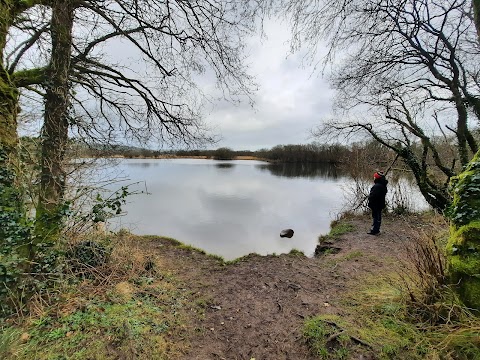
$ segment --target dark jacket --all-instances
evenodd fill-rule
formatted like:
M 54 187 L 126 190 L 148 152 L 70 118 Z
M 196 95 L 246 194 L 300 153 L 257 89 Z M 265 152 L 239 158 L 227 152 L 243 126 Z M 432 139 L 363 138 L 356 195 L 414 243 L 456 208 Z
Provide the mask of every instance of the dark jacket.
M 385 199 L 387 192 L 387 186 L 388 182 L 385 177 L 383 177 L 374 180 L 374 184 L 371 189 L 368 198 L 368 207 L 372 209 L 381 209 L 385 208 Z

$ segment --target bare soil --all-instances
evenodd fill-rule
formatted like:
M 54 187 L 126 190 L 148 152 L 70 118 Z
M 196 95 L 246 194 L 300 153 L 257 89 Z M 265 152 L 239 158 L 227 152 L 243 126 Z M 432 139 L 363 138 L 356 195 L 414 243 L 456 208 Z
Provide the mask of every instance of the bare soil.
M 182 359 L 257 359 L 290 359 L 294 360 L 315 359 L 301 333 L 306 318 L 321 314 L 341 314 L 342 310 L 339 302 L 367 276 L 378 275 L 392 270 L 414 233 L 427 224 L 419 217 L 411 216 L 406 219 L 399 217 L 386 217 L 382 225 L 382 233 L 377 236 L 367 235 L 371 219 L 365 216 L 346 219 L 354 226 L 354 230 L 339 237 L 333 245 L 341 249 L 338 253 L 309 258 L 298 254 L 286 254 L 279 256 L 266 256 L 250 255 L 232 264 L 222 264 L 219 260 L 196 251 L 176 246 L 174 242 L 161 238 L 151 243 L 162 268 L 171 272 L 184 283 L 185 288 L 197 299 L 206 299 L 205 314 L 196 316 L 189 336 L 184 340 L 190 343 L 189 351 Z M 295 242 L 295 237 L 284 240 Z

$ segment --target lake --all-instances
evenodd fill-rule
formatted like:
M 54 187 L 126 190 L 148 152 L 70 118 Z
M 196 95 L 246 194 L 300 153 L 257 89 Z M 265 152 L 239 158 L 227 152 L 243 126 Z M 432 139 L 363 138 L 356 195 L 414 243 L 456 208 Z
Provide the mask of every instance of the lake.
M 115 185 L 117 189 L 123 184 L 140 182 L 129 189 L 148 192 L 149 193 L 130 196 L 123 208 L 125 215 L 109 221 L 109 229 L 116 230 L 124 227 L 139 235 L 155 235 L 171 237 L 184 243 L 230 260 L 252 253 L 264 255 L 287 253 L 295 248 L 312 257 L 320 235 L 328 233 L 330 223 L 345 206 L 345 187 L 353 180 L 337 171 L 335 167 L 315 164 L 273 164 L 251 160 L 225 161 L 190 159 L 125 159 L 119 161 L 115 169 L 129 180 Z M 289 228 L 295 230 L 292 238 L 279 238 L 280 231 Z M 369 223 L 364 225 L 367 232 Z

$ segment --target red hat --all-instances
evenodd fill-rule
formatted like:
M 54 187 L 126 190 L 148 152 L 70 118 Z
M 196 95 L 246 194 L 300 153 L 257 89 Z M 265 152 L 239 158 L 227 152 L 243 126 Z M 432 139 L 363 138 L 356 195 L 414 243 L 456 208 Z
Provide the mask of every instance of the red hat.
M 385 176 L 383 172 L 379 171 L 380 172 L 375 172 L 374 175 L 374 179 L 379 179 Z

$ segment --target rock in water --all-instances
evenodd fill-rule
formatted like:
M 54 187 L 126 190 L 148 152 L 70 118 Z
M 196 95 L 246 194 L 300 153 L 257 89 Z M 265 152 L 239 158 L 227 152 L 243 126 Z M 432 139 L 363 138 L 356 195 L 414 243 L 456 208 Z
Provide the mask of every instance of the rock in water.
M 290 238 L 293 237 L 294 231 L 295 230 L 289 229 L 285 229 L 281 231 L 280 236 L 281 237 L 283 238 L 284 237 Z

